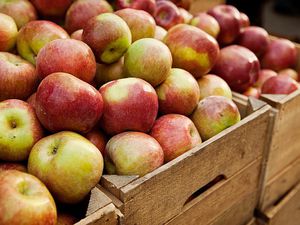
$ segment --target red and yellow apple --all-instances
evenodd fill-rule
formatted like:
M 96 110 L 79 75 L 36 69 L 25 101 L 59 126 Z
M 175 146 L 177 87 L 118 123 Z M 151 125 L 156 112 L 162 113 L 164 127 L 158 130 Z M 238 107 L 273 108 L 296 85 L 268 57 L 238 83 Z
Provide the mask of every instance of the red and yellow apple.
M 258 99 L 260 96 L 260 92 L 261 92 L 259 88 L 254 87 L 250 87 L 242 94 L 249 97 L 250 97 L 250 96 Z
M 70 37 L 73 39 L 77 40 L 82 41 L 82 37 L 83 29 L 79 29 L 81 30 L 78 30 L 72 33 Z
M 295 80 L 288 76 L 278 76 L 280 75 L 269 78 L 267 81 L 265 81 L 262 87 L 262 94 L 289 94 L 299 89 L 299 85 Z
M 31 0 L 32 3 L 40 14 L 44 16 L 56 17 L 60 17 L 63 16 L 71 4 L 72 4 L 73 0 L 57 0 L 53 1 L 45 0 Z
M 131 8 L 141 10 L 143 10 L 147 12 L 152 15 L 154 15 L 156 6 L 156 1 L 154 0 L 129 0 L 131 1 L 125 0 L 116 0 L 116 3 L 117 9 Z
M 87 133 L 85 135 L 86 138 L 97 147 L 102 154 L 103 156 L 105 152 L 105 147 L 107 142 L 105 134 L 99 129 L 95 128 L 93 129 Z
M 26 166 L 20 163 L 9 163 L 11 162 L 1 163 L 0 161 L 0 173 L 7 170 L 17 170 L 23 172 L 27 172 L 27 170 Z
M 163 41 L 164 37 L 166 36 L 167 32 L 165 29 L 160 26 L 156 25 L 155 33 L 154 38 L 158 40 Z
M 190 22 L 190 24 L 199 28 L 209 34 L 215 38 L 217 38 L 220 31 L 220 27 L 216 19 L 210 15 L 206 13 L 198 13 Z
M 13 18 L 5 14 L 1 13 L 0 14 L 0 52 L 3 51 L 9 51 L 13 49 L 15 45 L 18 33 L 18 29 L 16 24 Z
M 265 81 L 272 77 L 277 76 L 277 73 L 275 71 L 268 69 L 261 69 L 258 74 L 258 78 L 257 80 L 253 85 L 253 86 L 259 88 L 257 89 L 261 89 L 261 88 Z

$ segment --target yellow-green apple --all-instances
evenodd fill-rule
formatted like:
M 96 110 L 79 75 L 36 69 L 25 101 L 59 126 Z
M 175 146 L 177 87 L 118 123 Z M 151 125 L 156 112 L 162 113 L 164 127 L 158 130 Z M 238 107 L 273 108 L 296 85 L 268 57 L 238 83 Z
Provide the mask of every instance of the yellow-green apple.
M 257 89 L 261 89 L 262 86 L 265 81 L 272 77 L 277 76 L 277 73 L 275 71 L 268 69 L 261 69 L 258 74 L 258 78 L 256 82 L 253 85 L 253 86 L 259 88 Z
M 13 161 L 21 161 L 27 159 L 32 147 L 43 135 L 43 131 L 41 126 L 32 107 L 27 103 L 23 101 L 15 99 L 11 99 L 0 102 L 0 121 L 1 125 L 0 130 L 0 160 Z
M 34 110 L 35 110 L 36 106 L 35 108 L 36 100 L 36 92 L 32 94 L 26 101 L 29 105 L 31 105 Z
M 13 49 L 15 45 L 18 33 L 17 25 L 16 24 L 13 18 L 5 14 L 1 13 L 0 14 L 0 51 L 9 51 Z
M 99 90 L 103 98 L 104 104 L 104 109 L 101 124 L 104 130 L 107 134 L 112 135 L 123 132 L 128 130 L 135 131 L 148 132 L 152 127 L 157 115 L 158 109 L 158 98 L 154 88 L 150 84 L 143 80 L 138 78 L 123 78 L 104 84 Z
M 214 65 L 218 58 L 219 52 L 219 46 L 216 40 L 205 32 L 198 28 L 190 25 L 184 24 L 179 24 L 170 29 L 164 39 L 164 41 L 171 51 L 173 59 L 173 67 L 181 68 L 186 70 L 192 74 L 195 78 L 199 78 L 209 72 Z
M 95 57 L 92 51 L 88 45 L 81 41 L 73 39 L 58 39 L 49 43 L 43 47 L 40 51 L 37 56 L 36 63 L 36 68 L 40 79 L 44 79 L 47 76 L 52 73 L 58 72 L 62 72 L 69 73 L 82 80 L 89 83 L 94 79 L 96 71 L 96 64 Z
M 101 117 L 103 109 L 103 101 L 101 95 L 94 87 L 70 74 L 59 72 L 48 75 L 42 82 L 41 82 L 36 93 L 36 113 L 40 121 L 45 128 L 52 132 L 67 130 L 75 131 L 85 133 L 93 128 Z
M 144 38 L 139 40 L 138 40 L 131 45 L 125 55 L 124 62 L 125 69 L 127 74 L 131 77 L 135 77 L 143 79 L 150 83 L 154 87 L 158 85 L 164 81 L 170 73 L 172 65 L 172 56 L 170 51 L 168 47 L 162 42 L 153 38 Z
M 83 29 L 79 29 L 81 30 L 78 30 L 72 33 L 70 37 L 73 39 L 77 40 L 82 41 L 82 37 Z
M 0 101 L 7 99 L 11 99 L 13 98 L 25 100 L 34 92 L 37 86 L 38 82 L 38 76 L 36 72 L 35 67 L 30 63 L 24 60 L 20 57 L 6 52 L 0 52 Z
M 82 136 L 76 133 L 68 131 L 63 131 L 46 137 L 37 142 L 32 149 L 28 161 L 28 172 L 38 178 L 46 185 L 57 200 L 63 203 L 76 203 L 82 200 L 99 181 L 103 170 L 103 159 L 101 154 L 95 145 Z
M 129 175 L 137 175 L 142 176 L 146 174 L 151 172 L 162 165 L 164 161 L 164 154 L 162 149 L 160 145 L 154 138 L 147 134 L 140 132 L 129 131 L 118 134 L 112 137 L 108 142 L 106 146 L 105 165 L 108 174 Z
M 244 47 L 236 45 L 232 45 L 221 49 L 220 54 L 216 63 L 213 69 L 212 68 L 212 73 L 216 74 L 225 80 L 232 90 L 239 92 L 243 92 L 245 91 L 256 82 L 258 77 L 258 73 L 260 69 L 260 64 L 258 59 L 255 54 L 248 49 Z
M 32 21 L 23 26 L 19 32 L 17 39 L 17 46 L 18 52 L 23 58 L 27 60 L 33 64 L 35 64 L 37 55 L 43 46 L 55 39 L 66 39 L 70 37 L 65 30 L 61 27 L 54 23 L 50 21 L 42 20 Z
M 158 25 L 166 29 L 167 30 L 174 26 L 174 25 L 179 24 L 184 22 L 184 19 L 181 14 L 177 6 L 173 3 L 169 1 L 157 1 L 154 16 L 157 25 Z
M 233 101 L 223 96 L 210 96 L 203 99 L 199 102 L 197 107 L 191 117 L 191 118 L 200 134 L 202 140 L 206 140 L 214 136 L 222 131 L 227 128 L 235 124 L 240 121 L 240 114 L 237 107 Z
M 208 74 L 197 80 L 198 84 L 200 88 L 200 100 L 201 100 L 209 96 L 222 96 L 232 99 L 232 93 L 230 88 L 226 82 L 221 78 L 213 74 Z
M 26 166 L 22 165 L 24 164 L 18 163 L 12 163 L 8 162 L 2 163 L 0 161 L 0 173 L 7 170 L 17 170 L 23 172 L 27 172 L 27 170 Z
M 165 29 L 160 26 L 156 25 L 155 33 L 154 38 L 158 40 L 163 41 L 164 37 L 166 36 L 167 32 Z
M 250 87 L 242 94 L 249 97 L 250 97 L 250 96 L 258 99 L 260 96 L 260 89 L 255 87 Z
M 58 212 L 57 219 L 57 224 L 55 225 L 74 225 L 78 220 L 75 216 L 69 213 L 63 212 Z
M 250 26 L 250 22 L 249 18 L 245 13 L 241 12 L 240 13 L 240 27 L 241 29 L 246 27 Z
M 170 74 L 164 82 L 156 88 L 156 92 L 158 96 L 159 104 L 159 109 L 160 113 L 165 114 L 175 113 L 185 115 L 190 115 L 199 102 L 200 94 L 200 90 L 196 80 L 190 73 L 182 69 L 176 68 L 172 68 Z
M 181 7 L 178 7 L 178 8 L 183 19 L 183 22 L 187 24 L 190 22 L 193 17 L 193 15 L 185 9 Z
M 85 135 L 86 138 L 97 147 L 102 154 L 103 156 L 105 153 L 105 148 L 107 141 L 105 134 L 99 129 L 95 128 L 93 129 L 87 133 Z
M 220 31 L 220 27 L 216 19 L 210 15 L 206 13 L 203 12 L 196 15 L 190 22 L 190 24 L 199 28 L 209 34 L 216 39 L 217 38 Z
M 217 39 L 220 44 L 223 45 L 227 45 L 232 43 L 238 36 L 240 32 L 240 13 L 236 7 L 229 5 L 218 5 L 207 11 L 207 13 L 214 17 L 218 22 L 220 27 L 220 32 Z
M 83 29 L 82 40 L 89 45 L 92 49 L 98 62 L 108 63 L 112 63 L 118 61 L 123 55 L 127 50 L 131 43 L 132 39 L 131 33 L 129 28 L 125 21 L 120 17 L 112 13 L 103 13 L 88 20 L 86 24 Z
M 299 79 L 297 71 L 293 69 L 289 68 L 281 70 L 278 72 L 278 75 L 283 76 L 288 76 L 295 80 L 296 81 L 300 80 Z
M 0 173 L 0 224 L 5 225 L 17 225 L 15 224 L 23 225 L 27 224 L 44 225 L 56 225 L 57 219 L 57 212 L 55 203 L 50 193 L 47 188 L 40 180 L 33 176 L 29 174 L 22 172 L 14 170 L 9 170 Z
M 119 16 L 126 22 L 130 29 L 132 36 L 132 42 L 133 42 L 139 39 L 146 38 L 153 38 L 155 34 L 156 24 L 153 17 L 147 12 L 146 11 L 128 8 L 124 9 L 122 9 L 115 12 L 115 14 Z
M 65 27 L 68 32 L 71 33 L 75 31 L 83 28 L 86 23 L 89 19 L 102 13 L 110 12 L 114 12 L 110 4 L 105 0 L 77 0 L 72 3 L 67 12 L 65 18 Z
M 164 153 L 164 161 L 168 162 L 172 160 L 201 143 L 201 138 L 194 124 L 188 117 L 178 114 L 168 114 L 163 116 L 156 120 L 151 130 L 150 135 L 158 141 L 162 148 Z
M 40 14 L 44 16 L 56 17 L 60 17 L 63 16 L 71 4 L 72 4 L 73 0 L 56 0 L 52 1 L 46 0 L 31 0 L 32 3 Z
M 155 10 L 156 6 L 156 1 L 154 0 L 129 0 L 131 1 L 125 0 L 116 0 L 116 3 L 117 9 L 131 8 L 141 10 L 143 10 L 147 12 L 152 15 L 154 15 Z
M 270 41 L 269 38 L 268 32 L 263 28 L 255 26 L 250 26 L 241 30 L 241 32 L 239 36 L 238 35 L 237 44 L 238 44 L 247 48 L 253 52 L 257 57 L 259 57 L 264 54 L 267 48 Z
M 299 85 L 295 80 L 288 76 L 274 76 L 265 81 L 262 87 L 261 93 L 264 94 L 289 94 L 299 89 Z
M 290 68 L 294 67 L 297 61 L 297 52 L 296 47 L 294 43 L 286 39 L 276 39 L 271 41 L 266 50 L 266 51 L 261 60 L 262 67 L 276 71 L 279 71 L 283 69 Z
M 36 11 L 32 4 L 27 0 L 3 0 L 5 1 L 0 1 L 0 13 L 3 13 L 8 15 L 12 17 L 14 20 L 19 30 L 23 25 L 24 25 L 30 21 L 38 19 L 37 18 L 37 16 Z

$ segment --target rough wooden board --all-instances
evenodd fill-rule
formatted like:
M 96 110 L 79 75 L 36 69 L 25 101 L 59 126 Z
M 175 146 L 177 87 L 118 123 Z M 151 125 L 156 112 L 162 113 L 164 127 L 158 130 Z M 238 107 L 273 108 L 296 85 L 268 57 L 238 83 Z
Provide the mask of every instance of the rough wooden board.
M 89 198 L 89 200 L 88 207 L 86 212 L 86 216 L 88 216 L 95 212 L 96 211 L 111 203 L 112 201 L 111 199 L 100 190 L 96 187 L 91 190 L 90 200 Z
M 279 103 L 284 99 L 285 99 L 287 95 L 283 95 L 275 94 L 277 95 L 271 94 L 262 94 L 260 97 L 261 100 L 264 101 L 273 107 L 277 108 L 278 107 L 278 103 Z
M 204 12 L 213 7 L 219 4 L 223 4 L 226 2 L 223 0 L 192 0 L 191 3 L 190 10 L 189 10 L 192 14 L 196 14 L 200 12 Z
M 233 96 L 233 100 L 237 106 L 239 110 L 241 117 L 241 118 L 245 118 L 248 115 L 247 112 L 248 105 L 247 100 L 242 99 L 234 95 Z
M 123 202 L 122 202 L 114 195 L 110 192 L 108 191 L 110 190 L 106 189 L 103 187 L 99 185 L 96 186 L 104 193 L 104 194 L 110 198 L 112 202 L 119 210 L 123 210 Z
M 253 112 L 254 112 L 266 105 L 266 103 L 258 99 L 251 97 L 249 97 L 248 100 L 247 114 L 249 115 L 250 114 Z

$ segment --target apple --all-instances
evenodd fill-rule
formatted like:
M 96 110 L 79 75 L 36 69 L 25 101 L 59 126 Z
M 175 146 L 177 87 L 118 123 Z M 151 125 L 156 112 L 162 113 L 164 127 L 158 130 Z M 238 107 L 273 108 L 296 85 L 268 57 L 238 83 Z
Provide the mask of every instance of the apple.
M 162 148 L 164 153 L 164 161 L 168 162 L 172 160 L 201 143 L 201 138 L 194 124 L 188 117 L 178 114 L 168 114 L 163 116 L 156 120 L 151 130 L 150 135 L 158 141 Z
M 18 33 L 17 25 L 16 24 L 13 18 L 5 14 L 1 13 L 0 14 L 0 52 L 3 51 L 9 51 L 13 49 L 15 45 Z
M 198 13 L 190 22 L 190 24 L 199 28 L 212 36 L 212 37 L 217 38 L 220 31 L 220 27 L 216 19 L 210 15 L 206 13 Z
M 110 4 L 105 0 L 77 0 L 72 3 L 67 12 L 65 18 L 65 27 L 68 32 L 71 33 L 77 30 L 82 29 L 86 23 L 89 19 L 102 13 L 113 12 L 113 10 Z
M 76 40 L 72 39 L 58 39 L 49 43 L 41 49 L 37 56 L 36 64 L 36 68 L 39 75 L 40 79 L 43 79 L 52 73 L 58 72 L 62 72 L 69 73 L 82 80 L 89 83 L 94 79 L 96 71 L 96 63 L 94 55 L 92 51 L 89 46 L 81 41 Z
M 216 74 L 225 80 L 233 91 L 241 92 L 245 91 L 256 82 L 258 77 L 258 73 L 260 69 L 260 64 L 255 54 L 248 49 L 244 47 L 236 45 L 232 45 L 221 49 L 219 57 L 213 69 L 212 68 L 212 73 Z
M 223 96 L 210 96 L 203 99 L 199 102 L 197 107 L 191 117 L 191 118 L 200 134 L 202 140 L 206 140 L 214 136 L 222 131 L 227 128 L 235 124 L 240 121 L 240 114 L 237 107 L 233 101 Z
M 193 15 L 185 9 L 181 7 L 178 7 L 178 8 L 180 12 L 181 17 L 183 18 L 183 22 L 187 24 L 190 22 L 193 17 Z
M 72 33 L 70 37 L 73 39 L 77 40 L 82 41 L 82 37 L 83 29 L 79 29 L 81 30 L 78 30 Z
M 277 73 L 275 71 L 268 69 L 261 69 L 258 74 L 258 78 L 256 82 L 253 85 L 253 86 L 259 88 L 257 89 L 261 89 L 262 86 L 264 82 L 270 78 L 271 77 L 277 76 Z
M 240 27 L 243 28 L 250 26 L 250 22 L 249 18 L 245 13 L 241 12 L 240 13 L 240 22 L 239 20 L 240 24 Z
M 29 174 L 22 172 L 14 170 L 9 170 L 0 173 L 0 210 L 0 224 L 6 225 L 21 224 L 52 225 L 56 225 L 57 217 L 57 212 L 55 203 L 50 193 L 44 184 L 40 180 L 33 176 Z
M 34 64 L 36 63 L 36 57 L 39 52 L 45 45 L 53 40 L 58 39 L 66 39 L 70 37 L 65 30 L 56 24 L 50 21 L 42 20 L 32 21 L 23 26 L 19 32 L 17 39 L 17 45 L 18 53 L 25 59 Z
M 186 70 L 192 74 L 195 78 L 199 78 L 209 72 L 214 65 L 218 58 L 219 54 L 219 47 L 217 42 L 214 38 L 203 31 L 193 26 L 185 24 L 180 24 L 171 28 L 164 39 L 164 41 L 171 51 L 173 59 L 173 67 L 181 68 Z
M 160 145 L 154 138 L 147 134 L 139 132 L 124 132 L 116 135 L 111 138 L 108 142 L 106 146 L 105 165 L 108 174 L 129 175 L 137 175 L 142 176 L 146 174 L 151 172 L 162 165 L 164 161 L 164 154 L 162 149 Z
M 238 36 L 240 32 L 240 12 L 234 6 L 228 5 L 218 5 L 207 11 L 208 15 L 209 14 L 215 18 L 219 24 L 220 28 L 220 32 L 217 39 L 220 44 L 222 45 L 226 45 L 230 44 L 235 41 L 235 40 Z
M 295 80 L 296 81 L 300 80 L 299 79 L 297 71 L 293 70 L 295 69 L 288 68 L 286 69 L 280 70 L 278 73 L 279 76 L 288 76 Z
M 154 87 L 158 85 L 164 81 L 170 73 L 172 65 L 172 56 L 170 51 L 168 47 L 162 42 L 158 40 L 151 38 L 143 38 L 133 43 L 128 49 L 125 55 L 124 60 L 124 64 L 126 72 L 129 76 L 143 79 L 150 83 Z
M 196 80 L 190 73 L 182 69 L 176 68 L 172 68 L 170 74 L 164 82 L 156 88 L 156 92 L 158 96 L 159 104 L 159 111 L 163 114 L 176 113 L 184 115 L 190 115 L 194 109 L 197 105 L 200 97 L 200 90 Z
M 288 76 L 274 76 L 265 81 L 262 87 L 262 94 L 289 94 L 299 89 L 299 85 L 295 80 Z
M 82 136 L 76 133 L 68 131 L 64 131 L 45 137 L 35 144 L 31 151 L 28 161 L 28 171 L 42 181 L 46 185 L 57 200 L 63 203 L 77 203 L 82 200 L 99 181 L 103 170 L 103 159 L 101 154 L 95 145 Z
M 34 67 L 34 66 L 20 57 L 6 52 L 0 52 L 0 101 L 14 98 L 23 100 L 28 98 L 35 90 L 37 86 L 38 82 L 38 76 Z
M 40 84 L 36 93 L 36 113 L 40 121 L 45 128 L 52 132 L 56 132 L 64 130 L 70 130 L 85 133 L 91 130 L 96 124 L 102 115 L 103 107 L 103 101 L 101 95 L 94 87 L 70 74 L 59 72 L 48 75 Z
M 297 61 L 297 52 L 296 47 L 294 43 L 286 39 L 276 39 L 271 41 L 266 50 L 266 51 L 261 60 L 262 67 L 276 71 L 280 71 L 280 70 L 295 66 Z
M 166 36 L 167 32 L 165 29 L 160 26 L 156 25 L 155 33 L 154 38 L 158 40 L 163 41 L 164 37 Z
M 36 106 L 35 107 L 36 101 L 36 92 L 32 94 L 26 101 L 29 105 L 31 105 L 34 110 L 35 110 Z
M 145 11 L 152 15 L 154 15 L 155 10 L 156 6 L 156 1 L 154 0 L 130 0 L 132 1 L 124 0 L 116 0 L 116 3 L 117 9 L 131 8 L 140 10 L 144 10 Z
M 255 26 L 250 26 L 241 30 L 241 32 L 237 40 L 237 44 L 238 44 L 247 48 L 253 52 L 257 57 L 259 57 L 264 54 L 267 48 L 270 41 L 269 36 L 266 30 L 263 28 Z
M 174 4 L 180 8 L 181 7 L 186 10 L 189 10 L 190 8 L 190 6 L 192 2 L 191 0 L 171 0 Z
M 98 63 L 112 63 L 118 61 L 123 55 L 127 50 L 131 43 L 132 39 L 130 29 L 124 20 L 120 17 L 112 13 L 104 13 L 89 19 L 83 29 L 82 40 L 90 46 L 94 52 Z
M 169 1 L 157 1 L 156 5 L 156 9 L 154 15 L 155 20 L 157 25 L 158 25 L 166 29 L 167 30 L 174 26 L 174 25 L 179 24 L 184 22 L 184 18 L 182 16 L 180 11 L 175 4 Z
M 77 218 L 69 213 L 65 213 L 64 211 L 64 213 L 58 212 L 57 219 L 57 224 L 55 225 L 74 225 L 78 220 Z
M 158 109 L 158 98 L 154 88 L 150 84 L 143 80 L 138 78 L 123 78 L 106 83 L 99 90 L 103 98 L 104 104 L 104 111 L 101 120 L 101 124 L 104 130 L 107 134 L 112 135 L 129 130 L 133 131 L 148 132 L 152 127 L 157 115 Z
M 201 100 L 209 96 L 222 96 L 232 99 L 232 93 L 230 88 L 226 82 L 221 78 L 213 74 L 208 74 L 204 76 L 197 80 L 200 90 L 200 100 Z
M 37 16 L 36 11 L 32 4 L 27 0 L 13 0 L 7 1 L 1 1 L 0 4 L 0 13 L 3 13 L 12 17 L 14 20 L 16 24 L 18 29 L 19 29 L 23 26 L 30 21 L 38 19 L 37 18 Z
M 127 24 L 130 29 L 132 36 L 132 42 L 144 38 L 153 38 L 155 34 L 156 24 L 153 17 L 148 13 L 142 10 L 139 10 L 128 8 L 124 9 L 122 9 L 115 12 L 115 14 L 121 17 Z
M 71 4 L 72 4 L 73 0 L 57 0 L 53 1 L 45 0 L 31 0 L 32 3 L 40 14 L 44 16 L 56 17 L 60 17 L 63 16 Z
M 22 164 L 18 163 L 8 163 L 10 162 L 2 163 L 0 161 L 0 173 L 7 170 L 17 170 L 23 172 L 27 172 L 27 168 Z
M 102 155 L 106 154 L 105 153 L 105 147 L 107 142 L 105 134 L 100 130 L 96 128 L 93 129 L 87 133 L 85 135 L 86 138 L 98 148 Z
M 251 96 L 258 99 L 260 96 L 260 89 L 255 87 L 250 87 L 242 94 L 249 97 Z

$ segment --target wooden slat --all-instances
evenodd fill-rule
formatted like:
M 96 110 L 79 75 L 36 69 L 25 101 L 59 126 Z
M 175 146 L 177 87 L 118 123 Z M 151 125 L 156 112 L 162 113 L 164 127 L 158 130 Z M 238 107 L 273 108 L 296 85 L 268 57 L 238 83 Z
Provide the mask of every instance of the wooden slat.
M 256 220 L 257 219 L 253 218 L 245 225 L 257 225 Z

